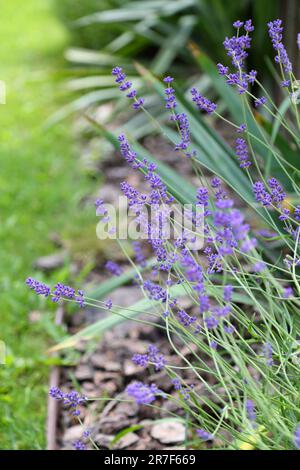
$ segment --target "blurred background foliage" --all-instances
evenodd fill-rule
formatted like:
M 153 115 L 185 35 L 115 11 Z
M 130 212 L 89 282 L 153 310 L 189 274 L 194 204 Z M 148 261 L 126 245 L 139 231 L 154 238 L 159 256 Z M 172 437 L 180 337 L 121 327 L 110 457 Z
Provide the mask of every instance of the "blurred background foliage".
M 45 353 L 48 345 L 61 339 L 65 333 L 53 325 L 54 309 L 30 295 L 24 285 L 24 279 L 31 274 L 50 283 L 71 281 L 76 287 L 91 268 L 96 243 L 93 207 L 83 205 L 84 198 L 94 192 L 101 179 L 100 175 L 80 166 L 82 149 L 97 133 L 89 128 L 80 144 L 74 137 L 73 120 L 65 117 L 74 112 L 86 110 L 114 100 L 116 104 L 104 120 L 110 123 L 124 109 L 128 109 L 128 101 L 121 96 L 110 74 L 113 65 L 124 66 L 136 85 L 146 94 L 150 109 L 165 127 L 166 113 L 162 112 L 162 88 L 157 79 L 167 72 L 175 75 L 183 89 L 178 98 L 182 106 L 193 113 L 192 132 L 202 160 L 207 167 L 234 181 L 245 198 L 249 197 L 249 188 L 243 184 L 244 178 L 237 165 L 232 151 L 199 114 L 191 110 L 184 91 L 192 83 L 213 98 L 217 97 L 219 106 L 239 119 L 241 114 L 234 95 L 216 75 L 214 63 L 225 60 L 222 43 L 226 35 L 231 35 L 233 20 L 253 18 L 255 25 L 255 37 L 249 66 L 265 72 L 276 78 L 268 57 L 272 56 L 265 25 L 268 20 L 281 16 L 285 22 L 291 56 L 297 58 L 294 47 L 295 31 L 299 23 L 299 6 L 297 0 L 238 0 L 225 2 L 221 0 L 142 0 L 138 1 L 112 0 L 12 0 L 1 3 L 1 79 L 7 82 L 7 104 L 1 108 L 0 134 L 1 140 L 1 224 L 0 228 L 1 252 L 0 282 L 1 292 L 1 338 L 6 341 L 8 348 L 7 365 L 0 368 L 0 448 L 38 449 L 45 446 L 45 426 L 47 382 L 51 360 Z M 59 268 L 49 274 L 33 271 L 32 267 L 37 256 L 52 254 L 57 248 L 50 235 L 57 231 L 69 249 L 70 255 Z M 153 127 L 142 114 L 132 114 L 125 123 L 132 136 L 140 138 L 153 132 Z M 276 136 L 275 143 L 286 158 L 295 161 L 293 149 L 283 137 Z M 72 271 L 72 257 L 83 259 L 82 270 L 75 275 Z M 114 144 L 114 136 L 101 127 L 102 134 Z M 160 166 L 166 178 L 174 178 L 168 167 Z M 134 61 L 141 63 L 153 74 L 135 66 Z M 261 147 L 257 150 L 265 158 L 269 158 Z M 266 132 L 273 131 L 261 120 Z M 172 130 L 164 127 L 167 134 L 173 137 Z
M 280 7 L 279 0 L 270 1 L 266 0 L 257 1 L 249 0 L 244 0 L 225 2 L 221 0 L 154 0 L 125 1 L 115 0 L 88 0 L 84 2 L 79 2 L 71 0 L 55 0 L 58 15 L 70 31 L 72 36 L 72 44 L 76 46 L 109 52 L 133 59 L 148 61 L 153 72 L 162 73 L 166 71 L 176 59 L 184 62 L 189 61 L 185 48 L 190 41 L 194 41 L 199 47 L 219 61 L 224 60 L 225 53 L 222 44 L 225 37 L 231 33 L 233 21 L 237 18 L 253 18 L 254 24 L 258 27 L 255 42 L 258 49 L 263 50 L 263 54 L 256 54 L 254 61 L 257 67 L 270 50 L 266 30 L 262 26 L 270 19 L 278 16 Z

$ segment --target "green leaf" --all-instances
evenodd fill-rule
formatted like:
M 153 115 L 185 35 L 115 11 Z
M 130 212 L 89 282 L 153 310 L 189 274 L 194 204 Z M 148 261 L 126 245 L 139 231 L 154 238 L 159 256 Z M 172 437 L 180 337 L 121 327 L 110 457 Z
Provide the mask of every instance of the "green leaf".
M 139 430 L 144 427 L 141 425 L 134 425 L 124 429 L 118 433 L 117 434 L 111 442 L 110 444 L 110 448 L 111 448 L 126 435 L 129 433 Z
M 107 317 L 96 322 L 84 328 L 76 334 L 65 339 L 53 347 L 48 351 L 52 352 L 72 347 L 76 345 L 79 340 L 84 339 L 91 339 L 96 336 L 101 335 L 116 326 L 129 320 L 133 320 L 140 315 L 148 311 L 154 306 L 158 306 L 158 303 L 145 297 L 137 302 L 129 308 L 122 308 L 116 313 L 110 313 Z M 172 286 L 169 290 L 169 295 L 178 298 L 183 297 L 187 295 L 187 291 L 190 287 L 187 282 L 181 284 Z M 246 304 L 247 305 L 253 305 L 253 301 L 246 295 L 234 291 L 233 296 L 233 302 Z M 215 292 L 214 288 L 208 287 L 208 294 L 214 296 Z
M 88 295 L 90 298 L 97 299 L 101 299 L 107 296 L 111 292 L 122 285 L 126 284 L 134 278 L 136 274 L 136 269 L 133 268 L 123 273 L 119 276 L 113 277 L 104 282 L 98 287 L 91 291 Z M 145 268 L 139 267 L 139 272 L 143 272 L 143 270 L 153 267 L 157 263 L 157 259 L 151 258 L 153 259 L 148 260 Z
M 167 186 L 170 193 L 180 202 L 184 204 L 187 203 L 189 204 L 194 203 L 196 196 L 196 188 L 183 178 L 175 171 L 155 158 L 142 146 L 135 142 L 132 146 L 137 153 L 137 159 L 141 161 L 146 157 L 150 161 L 156 164 L 160 175 Z M 107 138 L 116 149 L 119 149 L 119 144 L 116 136 L 111 132 L 92 118 L 88 116 L 85 117 L 96 127 L 103 136 Z
M 53 347 L 48 351 L 52 352 L 72 347 L 74 347 L 80 339 L 90 339 L 97 335 L 101 335 L 106 331 L 111 329 L 115 326 L 127 321 L 132 320 L 155 305 L 158 305 L 156 301 L 146 298 L 140 300 L 128 309 L 128 308 L 119 309 L 118 313 L 114 313 L 110 312 L 108 317 L 100 320 L 91 325 L 88 326 L 72 336 L 65 339 L 61 342 Z M 186 295 L 185 286 L 182 284 L 173 286 L 169 289 L 170 294 L 178 297 Z

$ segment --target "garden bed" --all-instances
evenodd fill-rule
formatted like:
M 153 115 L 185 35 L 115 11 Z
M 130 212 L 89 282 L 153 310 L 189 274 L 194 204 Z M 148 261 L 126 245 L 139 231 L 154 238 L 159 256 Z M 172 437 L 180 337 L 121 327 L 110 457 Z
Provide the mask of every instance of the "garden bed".
M 93 441 L 101 449 L 127 449 L 131 450 L 156 449 L 170 449 L 187 448 L 187 443 L 192 437 L 185 424 L 185 418 L 181 404 L 185 394 L 176 390 L 171 380 L 164 371 L 147 371 L 132 362 L 133 354 L 146 354 L 149 343 L 154 344 L 174 366 L 184 367 L 184 363 L 172 348 L 165 335 L 159 328 L 132 321 L 128 321 L 107 332 L 97 343 L 81 341 L 74 348 L 79 359 L 74 366 L 60 368 L 60 374 L 55 373 L 51 386 L 57 386 L 65 392 L 77 390 L 89 399 L 88 405 L 80 408 L 82 424 L 78 424 L 78 419 L 70 414 L 70 410 L 56 406 L 57 419 L 48 439 L 49 448 L 73 449 L 73 443 L 82 438 L 84 430 L 90 430 Z M 102 161 L 99 169 L 107 178 L 97 194 L 108 203 L 115 203 L 120 192 L 120 182 L 125 179 L 138 188 L 142 188 L 143 180 L 139 174 L 130 174 L 127 166 L 117 153 Z M 173 395 L 179 405 L 158 398 L 151 406 L 139 406 L 124 393 L 127 385 L 136 381 L 141 381 L 146 384 L 155 383 L 160 390 Z M 170 164 L 192 181 L 193 175 L 190 162 L 180 157 L 175 157 L 171 147 L 161 139 L 149 138 L 145 142 L 145 146 L 157 155 L 161 160 Z M 75 334 L 83 327 L 112 314 L 87 307 L 67 318 L 69 334 Z M 134 285 L 124 285 L 108 295 L 114 305 L 129 307 L 143 297 L 140 288 Z M 90 290 L 90 285 L 96 286 L 107 280 L 108 276 L 102 269 L 103 262 L 92 272 L 87 280 Z M 118 262 L 124 271 L 131 269 L 121 252 L 111 250 L 113 260 Z M 181 376 L 188 385 L 195 387 L 192 370 L 184 368 Z M 183 355 L 189 358 L 192 354 L 189 349 L 178 344 Z M 203 387 L 199 384 L 193 389 L 203 393 Z M 193 309 L 187 299 L 187 306 L 191 314 Z M 147 321 L 147 316 L 141 315 L 138 320 Z M 203 443 L 202 446 L 210 448 L 210 443 Z M 93 448 L 93 444 L 86 443 L 88 448 Z

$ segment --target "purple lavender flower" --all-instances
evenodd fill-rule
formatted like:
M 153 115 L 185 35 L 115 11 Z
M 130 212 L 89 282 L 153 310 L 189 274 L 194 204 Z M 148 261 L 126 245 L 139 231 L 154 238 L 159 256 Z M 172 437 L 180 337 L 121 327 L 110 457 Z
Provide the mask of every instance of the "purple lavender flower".
M 219 322 L 217 318 L 213 316 L 210 316 L 205 319 L 206 328 L 207 327 L 209 329 L 213 329 L 217 327 Z
M 248 418 L 252 423 L 253 426 L 255 426 L 256 416 L 255 408 L 254 406 L 254 402 L 250 399 L 249 398 L 246 402 L 246 409 Z
M 227 305 L 229 304 L 226 305 L 222 307 L 220 307 L 218 306 L 213 308 L 213 315 L 215 318 L 219 318 L 228 316 L 230 314 L 231 310 L 231 305 Z
M 252 164 L 250 160 L 249 161 L 248 148 L 245 139 L 241 138 L 237 138 L 236 141 L 236 154 L 238 157 L 240 163 L 240 167 L 243 168 L 248 168 Z
M 144 281 L 144 287 L 150 299 L 158 301 L 166 302 L 167 297 L 167 293 L 166 290 L 149 280 Z
M 170 119 L 173 121 L 178 123 L 179 133 L 180 133 L 181 141 L 175 146 L 175 150 L 185 150 L 189 147 L 190 143 L 190 131 L 188 118 L 186 114 L 184 113 L 179 113 L 172 115 Z
M 135 364 L 139 366 L 144 368 L 148 366 L 149 359 L 148 354 L 139 354 L 137 353 L 133 355 L 132 360 Z
M 116 276 L 120 276 L 122 274 L 122 270 L 120 266 L 116 263 L 113 261 L 110 260 L 106 262 L 105 267 L 110 273 Z
M 243 253 L 247 253 L 254 249 L 257 245 L 257 240 L 255 238 L 251 238 L 251 239 L 246 240 L 242 243 L 240 248 Z
M 166 97 L 165 98 L 166 103 L 165 107 L 170 110 L 173 109 L 177 108 L 177 104 L 175 96 L 175 91 L 173 87 L 171 87 L 171 83 L 172 83 L 174 79 L 173 78 L 168 76 L 169 77 L 165 77 L 163 81 L 167 84 L 167 88 L 164 90 L 165 92 Z
M 200 309 L 200 313 L 203 313 L 209 311 L 210 307 L 210 300 L 208 295 L 204 294 L 200 294 L 199 297 Z
M 147 261 L 145 255 L 144 255 L 141 243 L 137 241 L 134 241 L 132 244 L 133 250 L 134 250 L 136 262 L 142 267 L 145 267 L 147 263 Z
M 226 71 L 221 63 L 218 67 L 220 75 L 226 75 L 226 83 L 236 87 L 239 93 L 242 94 L 246 92 L 249 84 L 253 84 L 256 78 L 256 71 L 252 70 L 248 75 L 245 71 L 244 62 L 248 55 L 247 51 L 250 47 L 251 43 L 251 38 L 248 33 L 254 29 L 250 19 L 245 22 L 244 28 L 247 34 L 237 35 L 230 38 L 226 37 L 223 43 L 228 56 L 231 58 L 233 67 L 236 69 L 236 72 L 228 73 L 228 68 Z M 234 25 L 234 26 L 242 24 L 238 20 Z
M 170 84 L 174 81 L 174 78 L 169 76 L 166 77 L 162 80 L 169 85 Z
M 137 154 L 131 149 L 129 144 L 124 134 L 120 134 L 118 137 L 118 142 L 119 140 L 121 154 L 130 165 L 131 166 L 134 164 L 138 164 L 137 159 L 136 161 Z
M 179 378 L 174 378 L 173 380 L 172 378 L 172 382 L 174 386 L 174 389 L 177 391 L 181 390 L 181 386 L 182 388 L 181 382 Z
M 190 316 L 185 310 L 181 309 L 178 313 L 178 317 L 179 321 L 183 326 L 188 327 L 197 321 L 197 318 L 194 316 Z
M 30 277 L 26 279 L 26 283 L 29 287 L 31 289 L 35 291 L 37 295 L 41 295 L 45 297 L 47 297 L 50 295 L 51 291 L 50 287 L 45 284 L 34 279 Z
M 154 366 L 156 371 L 160 371 L 164 368 L 166 364 L 166 360 L 163 354 L 160 353 L 158 348 L 155 346 L 150 344 L 148 347 L 148 359 Z
M 284 200 L 286 198 L 286 194 L 283 190 L 281 186 L 274 176 L 273 178 L 268 179 L 268 184 L 271 190 L 271 194 L 273 202 L 273 204 L 277 206 L 281 204 Z
M 260 236 L 268 239 L 268 238 L 272 238 L 276 236 L 276 232 L 273 232 L 267 229 L 262 229 L 257 231 L 257 234 L 260 235 Z
M 130 396 L 135 400 L 138 405 L 146 405 L 152 403 L 155 399 L 157 395 L 161 395 L 161 391 L 160 391 L 155 384 L 148 385 L 137 381 L 130 384 L 126 387 L 126 393 Z
M 231 325 L 224 325 L 224 332 L 228 334 L 232 334 L 234 331 L 234 327 Z
M 270 206 L 272 202 L 272 198 L 270 194 L 267 191 L 264 185 L 261 181 L 256 181 L 252 186 L 253 191 L 256 201 L 262 204 L 263 206 L 268 207 Z
M 263 96 L 259 98 L 254 101 L 255 108 L 256 107 L 258 107 L 264 105 L 267 101 L 266 97 Z
M 294 443 L 296 448 L 300 450 L 300 425 L 297 425 L 296 430 L 295 428 L 294 439 Z
M 73 444 L 74 449 L 77 450 L 86 450 L 86 445 L 80 440 L 76 440 Z
M 247 78 L 249 83 L 252 85 L 254 84 L 257 76 L 257 71 L 253 70 L 251 70 L 248 74 Z
M 233 24 L 233 26 L 237 29 L 241 28 L 244 24 L 245 23 L 239 20 L 236 20 Z
M 278 19 L 268 23 L 269 33 L 273 46 L 273 47 L 277 53 L 275 60 L 278 63 L 282 64 L 284 71 L 288 74 L 292 72 L 292 65 L 290 61 L 286 50 L 282 42 L 282 31 L 283 33 L 282 20 Z
M 229 68 L 220 63 L 217 64 L 218 71 L 221 76 L 226 76 L 228 74 Z
M 240 133 L 242 133 L 246 131 L 247 127 L 246 124 L 242 124 L 237 128 L 237 132 Z
M 273 350 L 272 345 L 268 342 L 264 344 L 262 349 L 262 353 L 266 361 L 267 366 L 271 367 L 274 363 L 273 358 Z
M 105 302 L 105 305 L 108 310 L 109 310 L 111 309 L 113 304 L 111 299 L 107 299 Z
M 95 204 L 96 210 L 96 216 L 102 216 L 107 214 L 107 210 L 104 206 L 104 201 L 101 199 L 97 199 L 94 204 Z
M 287 88 L 291 85 L 291 81 L 289 80 L 284 80 L 282 81 L 281 81 L 280 85 L 282 86 L 280 87 Z
M 192 97 L 192 101 L 197 105 L 198 109 L 199 109 L 208 113 L 209 114 L 211 114 L 216 111 L 217 105 L 201 95 L 197 90 L 196 88 L 192 88 L 191 91 Z
M 199 189 L 198 187 L 196 199 L 197 199 L 197 204 L 203 205 L 204 207 L 204 216 L 206 217 L 212 214 L 211 213 L 207 208 L 209 204 L 209 198 L 208 189 L 204 187 L 200 187 Z
M 252 267 L 252 270 L 257 273 L 259 273 L 263 272 L 266 268 L 266 264 L 264 262 L 260 261 L 256 262 Z
M 55 285 L 52 300 L 54 302 L 58 302 L 61 298 L 74 299 L 75 299 L 76 293 L 75 289 L 72 288 L 59 282 Z
M 141 98 L 141 97 L 137 99 L 136 100 L 132 105 L 133 109 L 137 110 L 141 108 L 144 104 L 145 102 L 144 98 Z
M 126 75 L 123 71 L 122 68 L 117 66 L 112 69 L 112 74 L 115 78 L 115 82 L 119 85 L 119 88 L 121 92 L 127 92 L 126 97 L 130 99 L 133 99 L 133 103 L 132 105 L 133 109 L 137 110 L 138 109 L 144 104 L 144 99 L 142 98 L 137 98 L 137 91 L 134 89 L 132 89 L 132 82 L 128 81 Z
M 60 401 L 64 399 L 65 395 L 62 391 L 62 390 L 57 387 L 51 387 L 49 391 L 49 395 L 53 398 L 58 401 Z
M 166 363 L 166 361 L 163 355 L 164 354 L 161 354 L 156 346 L 149 344 L 148 349 L 148 353 L 146 354 L 136 354 L 132 357 L 132 361 L 136 364 L 142 367 L 147 367 L 150 362 L 154 365 L 156 371 L 160 371 L 161 370 L 165 367 Z
M 85 305 L 84 293 L 83 291 L 79 289 L 77 292 L 77 295 L 75 295 L 75 299 L 76 303 L 78 303 L 82 309 Z
M 288 219 L 290 215 L 290 210 L 287 208 L 282 208 L 281 213 L 279 216 L 279 220 L 284 221 Z
M 45 284 L 35 280 L 32 278 L 27 278 L 26 283 L 30 289 L 34 290 L 38 295 L 42 295 L 46 297 L 52 295 L 52 302 L 57 302 L 63 298 L 74 300 L 82 307 L 84 306 L 84 295 L 82 290 L 77 291 L 71 287 L 63 284 L 59 282 L 54 287 L 53 293 L 51 292 L 51 288 Z
M 293 296 L 294 296 L 293 288 L 289 286 L 288 286 L 284 288 L 283 293 L 283 298 L 286 298 L 287 299 Z
M 232 298 L 233 288 L 231 285 L 226 285 L 223 290 L 223 298 L 225 302 L 231 302 Z
M 72 413 L 73 416 L 77 416 L 80 415 L 80 411 L 77 407 L 86 403 L 87 399 L 85 396 L 78 394 L 78 392 L 74 391 L 73 391 L 66 393 L 62 392 L 62 390 L 57 387 L 52 387 L 49 391 L 49 395 L 54 399 L 62 402 L 64 406 L 68 407 Z
M 214 436 L 210 433 L 206 431 L 203 429 L 197 429 L 196 432 L 199 438 L 204 441 L 213 440 L 214 438 Z
M 234 36 L 230 38 L 226 37 L 223 43 L 228 55 L 232 60 L 233 66 L 239 70 L 243 69 L 244 61 L 248 55 L 246 50 L 250 48 L 251 38 L 247 35 L 243 35 L 239 36 Z
M 252 24 L 252 20 L 250 19 L 246 21 L 244 27 L 245 31 L 248 32 L 252 32 L 254 30 L 254 26 Z
M 298 205 L 295 207 L 294 214 L 295 220 L 299 221 L 300 219 L 300 205 Z
M 213 177 L 211 180 L 211 184 L 212 188 L 219 188 L 221 184 L 221 180 L 218 178 L 217 177 Z
M 186 402 L 190 397 L 190 392 L 194 387 L 193 385 L 186 387 L 183 385 L 178 377 L 172 379 L 172 383 L 174 386 L 174 388 L 175 390 L 180 392 L 180 394 Z

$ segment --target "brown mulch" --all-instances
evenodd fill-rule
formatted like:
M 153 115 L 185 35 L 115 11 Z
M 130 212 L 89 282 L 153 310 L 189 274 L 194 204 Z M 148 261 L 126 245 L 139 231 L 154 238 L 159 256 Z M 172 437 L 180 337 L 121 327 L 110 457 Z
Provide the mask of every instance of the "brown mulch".
M 147 325 L 136 324 L 129 322 L 123 327 L 118 327 L 106 333 L 102 339 L 92 351 L 88 351 L 87 344 L 79 343 L 76 349 L 81 355 L 79 362 L 75 367 L 65 367 L 62 372 L 60 385 L 65 392 L 73 390 L 76 386 L 80 392 L 90 399 L 86 407 L 81 407 L 81 418 L 84 424 L 84 428 L 78 424 L 77 419 L 71 416 L 67 409 L 60 409 L 59 422 L 57 433 L 57 446 L 62 449 L 71 449 L 74 441 L 81 438 L 84 429 L 88 429 L 91 433 L 92 438 L 100 449 L 109 449 L 112 441 L 119 432 L 133 426 L 140 426 L 124 436 L 113 445 L 114 449 L 148 450 L 163 449 L 177 449 L 184 444 L 186 438 L 184 425 L 177 420 L 158 423 L 154 421 L 175 416 L 184 418 L 182 409 L 175 404 L 160 397 L 153 403 L 156 407 L 139 406 L 128 397 L 124 390 L 129 383 L 137 380 L 148 384 L 155 383 L 159 389 L 173 395 L 178 399 L 179 395 L 174 389 L 170 379 L 164 371 L 157 372 L 146 370 L 134 364 L 131 359 L 134 353 L 146 354 L 149 343 L 154 343 L 164 354 L 169 364 L 180 365 L 181 361 L 174 353 L 165 338 L 158 329 Z M 193 385 L 193 378 L 189 371 L 185 370 L 181 375 L 189 385 Z M 191 353 L 186 349 L 180 350 L 187 356 Z

